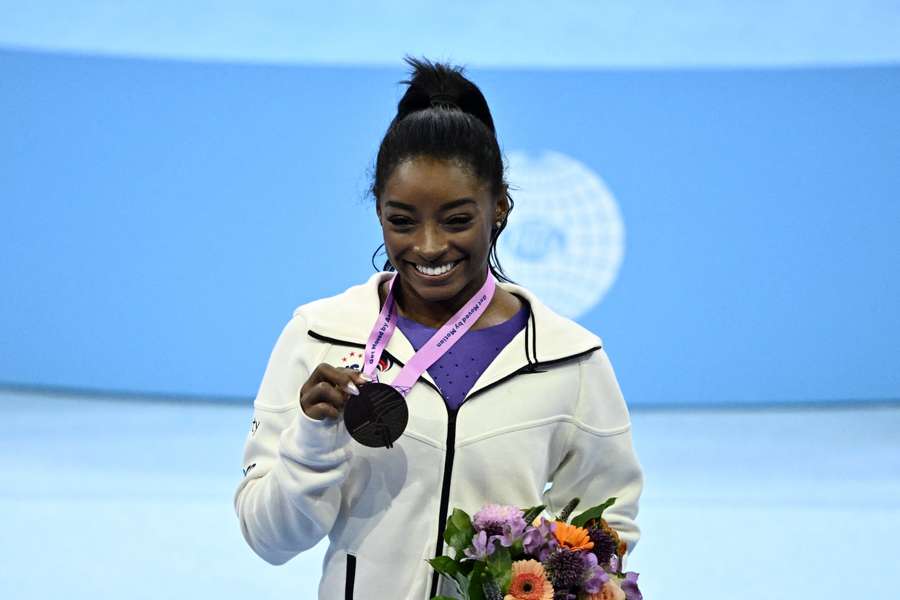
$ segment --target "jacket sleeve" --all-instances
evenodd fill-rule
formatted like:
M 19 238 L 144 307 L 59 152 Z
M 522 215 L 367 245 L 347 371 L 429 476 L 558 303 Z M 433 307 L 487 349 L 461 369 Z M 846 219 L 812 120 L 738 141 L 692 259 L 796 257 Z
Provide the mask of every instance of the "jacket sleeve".
M 626 543 L 629 554 L 640 538 L 640 530 L 635 521 L 638 511 L 638 504 L 643 485 L 643 473 L 632 445 L 630 417 L 611 365 L 604 350 L 599 348 L 579 364 L 581 384 L 567 449 L 552 478 L 552 486 L 544 493 L 544 502 L 552 513 L 558 513 L 573 497 L 581 498 L 575 514 L 606 501 L 610 497 L 616 497 L 614 505 L 604 511 L 604 518 Z
M 271 564 L 283 564 L 302 551 L 313 546 L 330 532 L 339 512 L 341 501 L 341 485 L 347 475 L 349 466 L 349 436 L 341 420 L 328 419 L 317 421 L 305 415 L 299 406 L 299 390 L 315 366 L 308 358 L 308 341 L 306 321 L 297 312 L 279 336 L 270 358 L 259 390 L 254 402 L 254 419 L 244 447 L 244 476 L 235 492 L 234 503 L 243 536 L 254 552 Z

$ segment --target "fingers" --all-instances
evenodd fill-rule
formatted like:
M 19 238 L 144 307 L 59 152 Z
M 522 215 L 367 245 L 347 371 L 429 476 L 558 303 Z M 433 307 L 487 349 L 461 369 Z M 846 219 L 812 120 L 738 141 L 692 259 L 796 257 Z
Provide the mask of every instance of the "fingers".
M 346 389 L 340 389 L 332 381 L 324 380 L 309 386 L 301 390 L 300 399 L 301 406 L 308 416 L 315 419 L 330 418 L 337 418 L 342 411 L 345 403 L 350 394 Z
M 316 368 L 309 379 L 317 382 L 326 381 L 343 390 L 350 394 L 354 395 L 358 394 L 358 386 L 365 383 L 370 380 L 358 371 L 348 368 L 337 368 L 325 363 L 321 363 Z
M 325 418 L 336 418 L 340 416 L 347 398 L 352 395 L 357 395 L 359 391 L 358 386 L 370 380 L 358 371 L 347 368 L 337 368 L 325 363 L 320 363 L 316 368 L 302 387 L 300 393 L 300 403 L 303 410 L 309 417 L 319 420 Z

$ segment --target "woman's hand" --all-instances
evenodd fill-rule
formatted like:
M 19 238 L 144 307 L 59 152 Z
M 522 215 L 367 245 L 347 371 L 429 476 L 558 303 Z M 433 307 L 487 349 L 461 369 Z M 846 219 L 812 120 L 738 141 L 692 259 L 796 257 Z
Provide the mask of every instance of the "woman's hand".
M 337 368 L 325 363 L 320 363 L 300 389 L 300 402 L 301 408 L 306 415 L 315 420 L 321 420 L 325 418 L 339 418 L 348 397 L 359 393 L 357 386 L 370 381 L 361 373 L 353 369 L 345 368 Z

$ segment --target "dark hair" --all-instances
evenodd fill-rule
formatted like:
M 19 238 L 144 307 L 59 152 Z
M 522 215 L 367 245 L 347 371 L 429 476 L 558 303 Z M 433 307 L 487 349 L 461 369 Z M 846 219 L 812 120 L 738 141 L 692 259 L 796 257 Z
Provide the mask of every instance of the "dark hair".
M 504 165 L 489 107 L 479 88 L 463 75 L 463 68 L 406 56 L 404 61 L 412 68 L 410 79 L 399 82 L 409 86 L 398 104 L 397 114 L 391 122 L 379 147 L 371 190 L 376 202 L 380 199 L 386 181 L 395 168 L 405 160 L 421 156 L 455 161 L 468 170 L 477 178 L 488 183 L 492 194 L 496 197 L 504 190 Z M 507 223 L 505 217 L 499 226 L 492 227 L 489 256 L 490 270 L 498 280 L 511 282 L 503 271 L 496 253 L 496 242 Z M 393 271 L 394 267 L 387 258 L 382 270 Z M 511 211 L 514 203 L 506 187 L 506 195 Z M 373 267 L 375 258 L 383 244 L 372 254 Z

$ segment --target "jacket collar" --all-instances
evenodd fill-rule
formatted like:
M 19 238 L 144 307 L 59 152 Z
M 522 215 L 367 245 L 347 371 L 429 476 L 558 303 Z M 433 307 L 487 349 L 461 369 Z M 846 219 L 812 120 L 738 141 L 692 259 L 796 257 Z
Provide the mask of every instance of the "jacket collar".
M 527 324 L 500 353 L 474 384 L 468 396 L 521 370 L 534 370 L 545 364 L 560 361 L 590 352 L 603 346 L 600 338 L 580 325 L 555 313 L 524 287 L 498 281 L 498 286 L 522 298 L 531 309 Z M 364 283 L 350 288 L 338 295 L 313 302 L 299 308 L 309 324 L 309 335 L 334 342 L 363 347 L 380 311 L 379 284 L 392 276 L 391 272 L 376 272 Z M 398 327 L 384 350 L 403 365 L 414 355 L 415 350 Z M 435 384 L 426 371 L 421 377 Z

